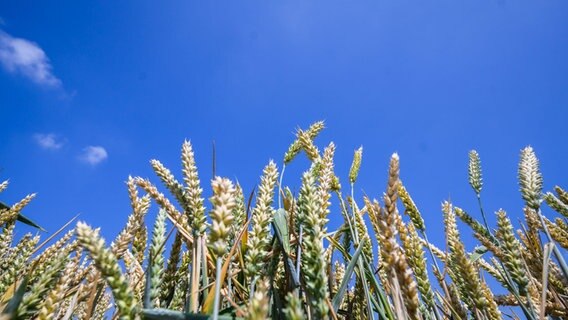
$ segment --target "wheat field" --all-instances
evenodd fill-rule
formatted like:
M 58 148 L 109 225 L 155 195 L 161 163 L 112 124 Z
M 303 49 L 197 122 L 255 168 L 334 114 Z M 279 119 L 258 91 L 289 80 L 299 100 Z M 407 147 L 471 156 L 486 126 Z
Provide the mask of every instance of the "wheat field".
M 441 204 L 446 243 L 433 243 L 428 240 L 426 224 L 443 222 L 425 220 L 400 176 L 399 154 L 391 156 L 383 195 L 353 197 L 363 157 L 363 148 L 355 150 L 347 181 L 340 181 L 335 172 L 334 157 L 336 149 L 332 141 L 320 151 L 315 140 L 324 127 L 324 122 L 316 122 L 308 128 L 299 130 L 281 161 L 266 163 L 255 190 L 243 190 L 239 184 L 225 177 L 216 177 L 210 182 L 200 181 L 192 144 L 186 140 L 181 147 L 182 171 L 178 177 L 156 159 L 150 162 L 157 178 L 128 177 L 126 185 L 132 210 L 121 232 L 109 243 L 102 238 L 99 230 L 84 222 L 71 221 L 44 240 L 31 233 L 17 238 L 15 231 L 22 223 L 41 228 L 20 213 L 33 199 L 33 194 L 0 209 L 0 319 L 391 319 L 568 319 L 568 267 L 564 259 L 568 245 L 568 192 L 557 185 L 552 192 L 544 191 L 538 160 L 531 146 L 521 150 L 518 168 L 518 187 L 524 203 L 524 222 L 514 224 L 505 211 L 485 212 L 482 203 L 483 182 L 480 155 L 472 150 L 463 170 L 468 170 L 470 184 L 480 208 L 471 214 L 447 200 Z M 282 184 L 285 168 L 302 152 L 311 162 L 300 177 L 293 177 L 301 186 L 297 194 Z M 458 228 L 459 219 L 475 234 L 476 247 L 464 244 Z M 342 221 L 336 230 L 327 229 L 330 216 Z M 489 225 L 485 217 L 494 213 L 497 225 Z M 541 209 L 546 206 L 555 214 L 545 217 Z M 0 184 L 0 192 L 8 187 L 7 181 Z M 204 200 L 204 189 L 213 196 Z

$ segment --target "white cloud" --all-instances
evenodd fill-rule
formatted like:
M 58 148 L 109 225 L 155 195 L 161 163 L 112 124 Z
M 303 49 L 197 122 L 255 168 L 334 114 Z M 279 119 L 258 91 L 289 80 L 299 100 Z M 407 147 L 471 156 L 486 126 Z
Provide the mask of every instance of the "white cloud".
M 53 133 L 45 134 L 44 134 L 39 133 L 34 135 L 34 138 L 36 142 L 41 148 L 51 150 L 57 150 L 61 148 L 65 143 L 64 139 L 61 138 Z
M 43 50 L 35 43 L 25 39 L 12 37 L 12 36 L 0 30 L 0 63 L 8 72 L 20 74 L 28 78 L 37 84 L 52 87 L 59 87 L 61 82 L 52 72 L 52 67 L 48 58 Z
M 99 146 L 89 146 L 85 148 L 84 148 L 80 158 L 82 161 L 91 165 L 96 165 L 108 158 L 108 154 L 107 152 L 103 147 Z

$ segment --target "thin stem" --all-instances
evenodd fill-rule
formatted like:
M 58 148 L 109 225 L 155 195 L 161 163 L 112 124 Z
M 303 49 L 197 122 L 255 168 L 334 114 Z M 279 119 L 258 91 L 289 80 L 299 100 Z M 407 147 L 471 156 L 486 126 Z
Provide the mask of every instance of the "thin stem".
M 303 233 L 303 224 L 300 224 L 299 229 L 299 236 L 297 244 L 296 267 L 296 277 L 298 280 L 300 276 L 301 260 L 301 256 L 302 250 L 301 245 L 302 247 Z
M 363 267 L 363 263 L 362 259 L 364 259 L 364 255 L 360 255 L 357 262 L 361 273 L 361 278 L 363 285 L 365 294 L 368 302 L 367 303 L 367 312 L 368 318 L 374 320 L 375 318 L 372 308 L 370 298 L 370 293 L 367 282 L 364 268 Z
M 278 198 L 278 202 L 279 208 L 282 208 L 282 199 L 281 201 L 282 193 L 282 188 L 283 178 L 286 166 L 285 162 L 282 167 L 282 169 L 281 173 L 278 188 L 279 186 Z
M 351 183 L 351 198 L 353 217 L 353 221 L 355 225 L 354 230 L 354 243 L 357 247 L 359 244 L 359 239 L 358 230 L 356 225 L 357 221 L 355 214 L 359 214 L 359 210 L 355 202 L 354 193 L 354 183 Z M 363 256 L 362 254 L 357 261 L 361 274 L 361 280 L 363 284 L 365 294 L 369 301 L 370 294 L 362 262 Z M 370 302 L 367 304 L 368 318 L 374 320 L 375 318 Z
M 432 261 L 433 259 L 434 265 L 435 267 L 438 272 L 441 272 L 439 266 L 435 257 L 430 246 L 430 243 L 426 234 L 425 231 L 422 230 L 420 231 L 423 237 L 427 244 L 429 254 L 430 254 Z M 441 315 L 439 313 L 437 308 L 435 307 L 433 307 L 433 309 L 436 319 L 439 320 L 441 319 Z M 449 290 L 446 288 L 443 289 L 447 292 Z M 445 288 L 445 283 L 443 285 Z
M 193 313 L 196 313 L 198 308 L 199 281 L 200 276 L 201 264 L 201 235 L 193 242 L 193 259 L 194 257 L 192 269 L 191 289 L 190 308 Z
M 220 302 L 221 274 L 222 264 L 222 260 L 219 256 L 216 260 L 216 269 L 215 290 L 214 300 L 213 313 L 213 320 L 217 320 L 218 319 L 218 315 Z
M 202 294 L 205 296 L 209 295 L 208 294 L 208 290 L 209 286 L 208 279 L 207 275 L 209 274 L 208 269 L 208 253 L 206 241 L 206 237 L 201 237 L 202 243 L 201 247 L 202 249 L 201 253 L 202 255 L 202 273 L 203 277 L 201 277 L 202 281 L 202 289 L 203 287 Z
M 351 222 L 347 208 L 344 201 L 343 200 L 342 195 L 338 190 L 337 195 L 340 202 L 341 210 L 342 208 L 341 212 L 344 216 L 344 219 L 347 220 L 351 234 L 357 235 L 356 234 L 354 230 L 356 230 L 356 228 L 354 228 Z
M 482 217 L 484 224 L 489 234 L 492 235 L 490 228 L 489 228 L 485 213 L 482 205 L 480 193 L 476 193 L 477 198 L 478 202 L 478 203 Z
M 356 213 L 354 195 L 354 185 L 355 184 L 351 183 L 351 197 L 352 207 L 354 230 L 354 242 L 357 246 L 359 242 L 359 238 L 357 226 L 357 220 L 354 215 L 359 213 Z

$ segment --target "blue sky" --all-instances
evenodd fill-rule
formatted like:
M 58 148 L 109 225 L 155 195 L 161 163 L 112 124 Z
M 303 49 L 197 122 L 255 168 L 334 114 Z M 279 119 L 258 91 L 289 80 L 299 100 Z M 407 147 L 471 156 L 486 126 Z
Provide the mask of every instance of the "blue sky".
M 520 217 L 522 205 L 516 178 L 519 150 L 531 144 L 540 158 L 547 191 L 557 184 L 567 188 L 566 151 L 568 107 L 568 1 L 487 0 L 483 1 L 378 1 L 282 2 L 239 1 L 216 3 L 132 1 L 86 3 L 79 1 L 42 2 L 4 1 L 0 3 L 0 137 L 0 179 L 10 179 L 11 184 L 0 200 L 11 203 L 34 191 L 39 196 L 24 212 L 52 232 L 77 213 L 94 226 L 101 226 L 107 238 L 113 238 L 125 222 L 130 209 L 124 182 L 130 174 L 154 178 L 148 160 L 157 158 L 180 176 L 179 151 L 185 138 L 194 144 L 204 189 L 210 189 L 212 141 L 217 145 L 217 173 L 238 180 L 249 193 L 269 159 L 275 159 L 281 169 L 283 154 L 294 137 L 294 129 L 324 119 L 328 128 L 317 141 L 322 149 L 331 139 L 337 144 L 336 169 L 345 185 L 353 151 L 363 144 L 364 158 L 356 193 L 380 197 L 385 187 L 389 156 L 396 151 L 401 155 L 401 176 L 426 218 L 432 239 L 442 245 L 440 203 L 447 198 L 477 216 L 475 197 L 467 182 L 467 153 L 477 148 L 483 164 L 485 210 L 491 213 L 502 207 L 514 217 Z M 303 158 L 286 169 L 285 183 L 296 187 L 308 162 Z

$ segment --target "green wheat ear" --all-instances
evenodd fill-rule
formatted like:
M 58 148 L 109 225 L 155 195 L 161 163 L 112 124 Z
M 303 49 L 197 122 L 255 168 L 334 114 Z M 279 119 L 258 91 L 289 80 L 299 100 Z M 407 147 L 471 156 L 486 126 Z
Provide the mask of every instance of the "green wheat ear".
M 524 148 L 521 152 L 520 161 L 518 171 L 518 175 L 521 194 L 527 205 L 529 207 L 535 210 L 539 210 L 542 192 L 543 179 L 539 169 L 539 162 L 531 146 Z
M 166 224 L 167 214 L 164 209 L 160 209 L 153 228 L 152 236 L 152 240 L 150 248 L 150 257 L 151 265 L 148 267 L 151 269 L 149 294 L 150 292 L 150 300 L 154 306 L 159 307 L 161 302 L 159 299 L 160 293 L 160 287 L 163 279 L 164 265 L 164 248 L 166 240 Z
M 301 132 L 304 132 L 300 129 L 298 129 L 296 134 L 297 138 L 289 147 L 284 156 L 284 163 L 285 165 L 292 161 L 296 156 L 302 149 L 302 143 L 299 138 Z M 311 140 L 315 139 L 320 132 L 326 127 L 323 121 L 319 121 L 311 125 L 306 131 L 305 131 L 307 135 Z
M 479 310 L 483 310 L 488 307 L 489 303 L 483 292 L 482 285 L 476 268 L 473 262 L 467 256 L 463 242 L 461 241 L 459 232 L 457 227 L 455 211 L 451 204 L 447 201 L 442 204 L 444 215 L 444 221 L 449 251 L 449 267 L 452 271 L 452 279 L 456 284 L 459 290 L 461 299 L 464 300 L 472 312 Z
M 246 266 L 245 273 L 252 281 L 254 277 L 258 277 L 264 275 L 265 270 L 264 263 L 268 257 L 270 249 L 270 224 L 273 218 L 274 212 L 272 206 L 274 195 L 274 191 L 278 175 L 276 164 L 271 160 L 264 169 L 260 184 L 255 206 L 252 212 L 251 222 L 252 228 L 249 234 L 247 249 L 245 257 Z
M 33 284 L 31 284 L 30 291 L 23 298 L 18 310 L 17 315 L 18 315 L 17 319 L 22 319 L 38 312 L 41 306 L 41 302 L 45 299 L 45 295 L 54 287 L 61 276 L 67 262 L 68 257 L 64 254 L 60 254 L 51 261 L 45 270 Z
M 312 317 L 318 319 L 326 317 L 329 311 L 328 306 L 324 303 L 328 297 L 327 278 L 325 271 L 325 266 L 323 242 L 322 243 L 325 232 L 324 226 L 319 222 L 322 218 L 321 212 L 323 208 L 321 203 L 318 198 L 314 176 L 309 172 L 305 172 L 303 176 L 299 199 L 300 209 L 305 234 L 302 246 L 303 252 L 301 269 L 306 283 L 306 290 L 310 298 L 309 301 Z
M 556 211 L 564 216 L 568 218 L 568 205 L 562 201 L 560 199 L 550 192 L 548 192 L 544 195 L 544 199 L 549 206 Z
M 306 318 L 302 309 L 302 302 L 297 295 L 292 292 L 288 292 L 285 298 L 287 303 L 287 307 L 283 309 L 283 313 L 284 313 L 287 320 L 301 320 Z
M 405 209 L 404 213 L 410 217 L 412 223 L 416 229 L 422 232 L 425 232 L 425 224 L 421 214 L 419 210 L 413 200 L 404 186 L 400 184 L 398 189 L 398 193 L 399 197 L 403 203 Z
M 476 150 L 471 150 L 469 153 L 469 164 L 468 168 L 469 184 L 478 195 L 480 194 L 483 184 L 482 178 L 481 163 L 479 155 Z
M 352 185 L 357 179 L 360 169 L 362 158 L 363 147 L 362 146 L 355 150 L 353 159 L 351 167 L 349 173 L 349 180 Z
M 195 236 L 202 236 L 206 230 L 207 227 L 205 215 L 205 208 L 203 204 L 202 191 L 203 191 L 200 185 L 194 153 L 191 143 L 189 141 L 185 141 L 182 146 L 182 168 L 185 185 L 185 194 L 184 198 L 187 198 L 187 202 L 190 210 L 184 213 L 187 215 L 188 221 L 191 224 L 192 230 Z
M 136 319 L 136 306 L 133 293 L 120 269 L 116 258 L 109 248 L 106 248 L 104 240 L 99 236 L 98 231 L 94 230 L 83 222 L 78 222 L 76 229 L 77 238 L 79 242 L 89 253 L 93 262 L 97 269 L 106 280 L 112 291 L 119 315 L 119 319 L 124 320 Z
M 500 209 L 497 214 L 498 229 L 495 236 L 500 240 L 502 249 L 504 253 L 503 257 L 501 259 L 505 268 L 507 268 L 510 273 L 512 280 L 517 284 L 519 293 L 524 296 L 527 292 L 526 290 L 530 280 L 528 279 L 522 258 L 521 251 L 521 246 L 519 242 L 515 237 L 512 224 L 504 210 Z

